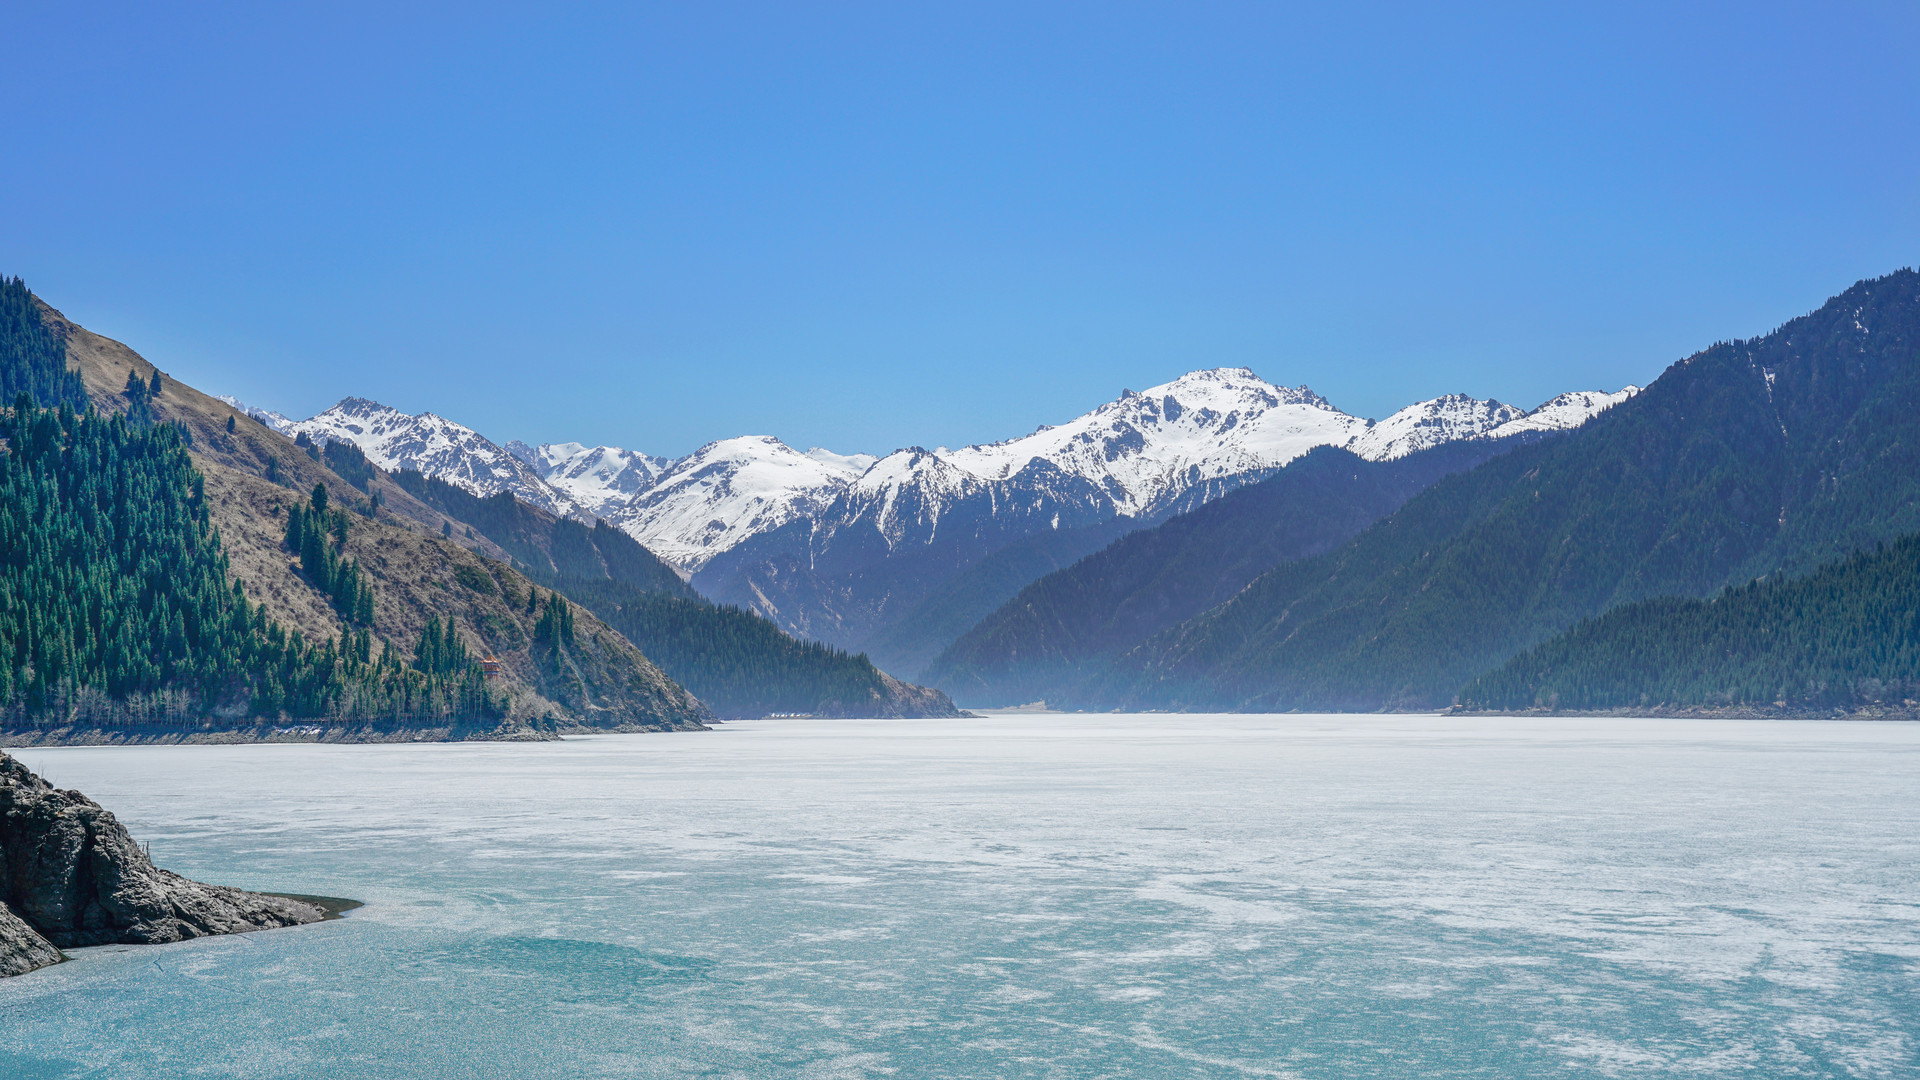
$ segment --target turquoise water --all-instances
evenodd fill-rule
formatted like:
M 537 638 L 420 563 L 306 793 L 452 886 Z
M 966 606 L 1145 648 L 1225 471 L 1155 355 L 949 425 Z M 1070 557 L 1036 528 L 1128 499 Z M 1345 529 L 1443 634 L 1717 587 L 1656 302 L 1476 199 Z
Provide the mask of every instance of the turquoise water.
M 211 882 L 365 899 L 366 908 L 324 925 L 160 947 L 80 950 L 69 964 L 0 983 L 0 1077 L 1459 1077 L 1920 1076 L 1920 725 L 1353 717 L 1001 716 L 971 721 L 764 721 L 691 735 L 608 736 L 545 744 L 360 747 L 275 746 L 28 750 L 22 760 L 116 811 L 163 865 Z

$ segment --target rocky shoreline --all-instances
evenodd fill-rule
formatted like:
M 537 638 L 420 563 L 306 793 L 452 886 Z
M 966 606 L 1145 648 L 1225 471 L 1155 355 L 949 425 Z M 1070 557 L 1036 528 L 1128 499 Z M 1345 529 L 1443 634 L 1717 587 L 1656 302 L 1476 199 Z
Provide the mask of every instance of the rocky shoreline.
M 263 894 L 196 882 L 155 866 L 112 814 L 78 792 L 57 789 L 9 755 L 0 754 L 0 976 L 17 975 L 61 961 L 61 949 L 110 944 L 154 944 L 319 922 L 357 904 L 328 898 Z

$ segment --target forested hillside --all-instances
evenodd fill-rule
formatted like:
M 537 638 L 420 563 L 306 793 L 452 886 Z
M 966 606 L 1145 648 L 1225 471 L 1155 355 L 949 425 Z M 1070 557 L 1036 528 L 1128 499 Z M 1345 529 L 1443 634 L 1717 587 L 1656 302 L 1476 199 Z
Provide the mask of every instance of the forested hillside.
M 46 607 L 46 583 L 35 606 L 68 628 L 76 655 L 97 655 L 87 676 L 47 677 L 45 707 L 30 709 L 24 697 L 13 716 L 32 728 L 23 738 L 63 738 L 67 728 L 144 724 L 143 733 L 191 719 L 199 731 L 244 729 L 259 734 L 285 718 L 321 721 L 298 729 L 354 737 L 445 737 L 463 730 L 696 728 L 707 711 L 619 635 L 582 612 L 571 640 L 554 645 L 536 634 L 542 619 L 572 610 L 502 562 L 508 554 L 483 541 L 447 539 L 466 528 L 423 504 L 364 462 L 290 441 L 206 395 L 166 377 L 129 348 L 79 328 L 36 300 L 41 328 L 61 346 L 93 412 L 75 412 L 67 441 L 119 424 L 133 446 L 173 439 L 171 456 L 143 448 L 141 460 L 172 462 L 152 483 L 189 484 L 210 545 L 171 581 L 150 581 L 126 632 L 138 634 L 151 610 L 180 615 L 188 640 L 187 653 L 172 653 L 173 629 L 145 647 L 161 673 L 131 680 L 112 674 L 128 661 L 119 653 L 101 653 L 101 607 L 84 617 Z M 281 641 L 279 690 L 231 686 L 217 693 L 197 672 L 231 662 L 271 669 L 258 642 L 194 637 L 244 605 L 269 644 Z M 138 567 L 104 536 L 62 550 L 66 569 L 36 569 L 36 580 L 73 584 L 78 574 L 110 595 L 133 586 L 120 577 Z M 94 526 L 83 503 L 42 503 L 28 538 L 58 526 L 84 538 Z M 176 521 L 143 543 L 139 557 L 169 559 L 188 525 Z M 74 491 L 101 482 L 97 455 L 66 461 Z M 26 668 L 16 669 L 16 684 L 31 688 L 38 678 L 37 629 L 25 628 Z M 13 345 L 0 351 L 0 372 L 29 370 L 37 353 Z M 499 660 L 500 678 L 481 683 L 476 660 L 491 653 Z M 149 512 L 137 500 L 155 496 L 126 489 L 128 515 Z M 210 606 L 208 583 L 217 577 L 226 607 Z
M 620 631 L 721 716 L 748 717 L 776 714 L 875 717 L 919 717 L 959 715 L 953 703 L 941 692 L 899 681 L 878 670 L 868 659 L 820 643 L 797 640 L 757 614 L 704 600 L 648 591 L 610 580 L 558 579 L 557 586 Z
M 934 666 L 941 653 L 976 625 L 1013 600 L 1024 587 L 1055 571 L 1062 570 L 1124 535 L 1151 526 L 1152 522 L 1118 518 L 1076 529 L 1046 530 L 1013 542 L 947 578 L 914 605 L 891 617 L 883 632 L 872 643 L 873 654 L 884 664 L 890 659 L 894 670 L 913 673 L 916 678 L 931 685 Z
M 1468 685 L 1459 697 L 1462 707 L 1479 710 L 1788 711 L 1830 710 L 1920 717 L 1920 544 L 1920 536 L 1910 536 L 1825 566 L 1802 578 L 1756 580 L 1710 599 L 1664 598 L 1619 607 L 1538 646 Z
M 865 657 L 793 638 L 759 615 L 702 599 L 667 566 L 625 533 L 599 522 L 591 528 L 525 504 L 506 493 L 481 498 L 440 480 L 403 470 L 393 479 L 421 501 L 467 523 L 510 555 L 516 567 L 546 588 L 555 589 L 598 615 L 719 715 L 732 717 L 788 714 L 890 716 L 952 715 L 957 712 L 944 695 L 888 678 Z
M 1857 286 L 1766 337 L 1721 343 L 1675 364 L 1647 390 L 1559 440 L 1514 452 L 1435 485 L 1356 538 L 1323 555 L 1275 567 L 1230 601 L 1162 634 L 1133 652 L 1099 692 L 1102 702 L 1177 708 L 1419 708 L 1445 706 L 1467 681 L 1564 629 L 1617 605 L 1668 595 L 1699 596 L 1760 575 L 1795 572 L 1920 527 L 1920 276 L 1907 269 Z
M 229 580 L 220 539 L 210 520 L 202 478 L 193 468 L 178 429 L 71 409 L 41 410 L 24 391 L 0 424 L 7 452 L 0 456 L 0 700 L 12 729 L 78 724 L 115 728 L 199 725 L 203 716 L 310 719 L 388 726 L 492 726 L 505 717 L 508 700 L 485 685 L 479 668 L 471 663 L 427 669 L 402 663 L 393 649 L 375 643 L 366 629 L 316 643 L 286 632 Z M 331 539 L 322 534 L 317 550 L 332 551 Z
M 482 498 L 441 480 L 408 470 L 392 473 L 394 481 L 421 501 L 462 522 L 500 547 L 518 568 L 539 580 L 562 578 L 584 580 L 607 579 L 650 592 L 694 600 L 698 595 L 668 566 L 630 536 L 599 521 L 591 527 L 538 509 L 505 492 Z M 353 444 L 328 443 L 345 451 Z
M 928 681 L 971 705 L 1006 706 L 1043 699 L 1055 705 L 1077 705 L 1086 684 L 1100 682 L 1113 660 L 1155 634 L 1229 598 L 1259 574 L 1281 562 L 1318 553 L 1354 535 L 1442 477 L 1469 468 L 1521 444 L 1520 440 L 1452 442 L 1391 461 L 1373 463 L 1338 447 L 1319 447 L 1260 483 L 1241 488 L 1153 528 L 1128 534 L 1100 551 L 1034 582 L 955 641 L 927 670 Z

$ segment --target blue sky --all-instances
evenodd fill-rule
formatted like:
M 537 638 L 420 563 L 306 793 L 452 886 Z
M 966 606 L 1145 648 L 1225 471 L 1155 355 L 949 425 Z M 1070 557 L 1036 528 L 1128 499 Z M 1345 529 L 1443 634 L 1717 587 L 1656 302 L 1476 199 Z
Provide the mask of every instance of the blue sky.
M 1275 382 L 1308 384 L 1348 411 L 1377 417 L 1415 399 L 1458 390 L 1530 407 L 1556 391 L 1640 382 L 1712 340 L 1761 333 L 1859 279 L 1915 263 L 1920 242 L 1920 9 L 1910 4 L 1281 5 L 963 4 L 410 5 L 20 5 L 0 39 L 6 122 L 0 266 L 89 328 L 120 338 L 187 382 L 304 416 L 352 393 L 459 419 L 500 440 L 604 442 L 677 455 L 713 438 L 756 432 L 852 452 L 1005 438 L 1196 367 L 1248 366 Z

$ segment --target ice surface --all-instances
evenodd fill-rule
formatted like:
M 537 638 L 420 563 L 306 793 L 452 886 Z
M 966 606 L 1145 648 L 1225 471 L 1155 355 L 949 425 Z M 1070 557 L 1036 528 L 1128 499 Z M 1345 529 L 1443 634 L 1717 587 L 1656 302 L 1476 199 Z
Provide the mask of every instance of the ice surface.
M 1914 1076 L 1920 1067 L 1920 725 L 1320 716 L 1021 716 L 965 721 L 760 721 L 692 735 L 610 736 L 539 745 L 149 747 L 19 751 L 57 785 L 80 788 L 116 812 L 164 865 L 206 881 L 362 898 L 369 904 L 340 923 L 173 946 L 80 950 L 74 962 L 0 983 L 0 1075 L 31 1077 L 1383 1077 Z

